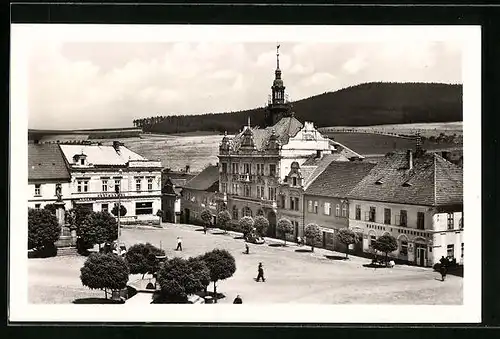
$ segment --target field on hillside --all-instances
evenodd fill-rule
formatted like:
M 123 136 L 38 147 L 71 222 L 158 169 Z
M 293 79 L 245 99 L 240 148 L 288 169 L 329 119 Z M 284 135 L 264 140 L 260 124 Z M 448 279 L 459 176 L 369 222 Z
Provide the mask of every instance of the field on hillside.
M 218 147 L 223 135 L 188 136 L 170 135 L 143 135 L 142 138 L 127 138 L 122 140 L 127 147 L 145 157 L 152 160 L 160 159 L 164 167 L 168 167 L 174 170 L 184 169 L 187 164 L 192 172 L 199 172 L 209 164 L 216 164 L 218 161 Z M 328 136 L 363 155 L 383 155 L 390 151 L 407 149 L 415 147 L 415 140 L 408 139 L 376 134 L 354 133 L 328 133 Z M 424 148 L 429 149 L 455 148 L 461 146 L 450 143 L 432 143 L 426 140 L 422 143 Z M 97 140 L 105 145 L 111 145 L 114 140 Z

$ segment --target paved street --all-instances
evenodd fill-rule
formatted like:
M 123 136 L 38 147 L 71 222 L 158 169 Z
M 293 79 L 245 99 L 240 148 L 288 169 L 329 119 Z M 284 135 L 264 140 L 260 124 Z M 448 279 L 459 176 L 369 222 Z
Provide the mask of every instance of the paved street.
M 123 230 L 122 240 L 128 247 L 135 243 L 148 242 L 164 249 L 169 258 L 176 256 L 188 257 L 198 255 L 215 248 L 227 249 L 235 256 L 237 269 L 233 277 L 218 283 L 217 291 L 226 295 L 219 303 L 231 303 L 236 295 L 240 294 L 244 303 L 293 303 L 336 304 L 461 304 L 463 299 L 463 278 L 449 275 L 445 282 L 441 282 L 439 274 L 431 269 L 400 265 L 393 268 L 366 268 L 361 265 L 368 263 L 368 259 L 350 256 L 350 260 L 346 261 L 332 258 L 343 254 L 316 248 L 314 253 L 306 253 L 296 252 L 297 248 L 308 249 L 291 244 L 285 248 L 269 246 L 269 242 L 262 245 L 250 245 L 250 255 L 243 254 L 244 242 L 233 235 L 211 234 L 204 235 L 197 226 L 165 224 L 163 229 L 140 228 Z M 46 259 L 32 259 L 28 260 L 29 270 L 29 302 L 34 303 L 71 303 L 75 298 L 98 297 L 103 296 L 103 291 L 92 291 L 82 286 L 79 277 L 79 270 L 85 260 L 85 257 L 57 257 Z M 257 264 L 263 262 L 266 279 L 265 283 L 253 281 L 257 274 Z M 177 236 L 182 236 L 184 250 L 179 252 L 174 251 Z M 213 283 L 208 288 L 213 291 Z M 217 229 L 208 231 L 218 233 Z

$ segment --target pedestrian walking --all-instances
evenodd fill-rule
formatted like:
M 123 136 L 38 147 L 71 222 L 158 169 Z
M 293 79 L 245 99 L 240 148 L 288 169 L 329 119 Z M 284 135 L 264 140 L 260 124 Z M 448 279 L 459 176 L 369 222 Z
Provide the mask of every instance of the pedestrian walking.
M 181 252 L 182 250 L 182 241 L 181 237 L 177 237 L 177 244 L 176 251 L 180 250 Z
M 233 302 L 233 304 L 242 304 L 242 300 L 240 296 L 241 295 L 237 295 Z
M 297 238 L 297 242 L 298 246 L 301 246 L 301 238 L 299 235 Z
M 258 275 L 256 279 L 256 280 L 258 283 L 261 278 L 263 282 L 265 282 L 263 266 L 262 263 L 259 263 L 258 268 Z
M 245 245 L 245 254 L 249 254 L 249 246 L 246 242 Z
M 448 269 L 448 266 L 449 260 L 443 256 L 442 256 L 440 260 L 440 272 L 442 279 L 442 281 L 444 281 L 446 277 Z
M 203 229 L 204 231 L 205 236 L 207 232 L 207 227 L 208 226 L 204 225 Z

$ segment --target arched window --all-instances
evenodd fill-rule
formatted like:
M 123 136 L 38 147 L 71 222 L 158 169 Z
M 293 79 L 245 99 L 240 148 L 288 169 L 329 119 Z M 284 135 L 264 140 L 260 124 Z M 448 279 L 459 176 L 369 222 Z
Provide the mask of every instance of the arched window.
M 239 216 L 238 215 L 238 210 L 236 206 L 233 206 L 232 211 L 232 216 L 233 220 L 238 220 Z

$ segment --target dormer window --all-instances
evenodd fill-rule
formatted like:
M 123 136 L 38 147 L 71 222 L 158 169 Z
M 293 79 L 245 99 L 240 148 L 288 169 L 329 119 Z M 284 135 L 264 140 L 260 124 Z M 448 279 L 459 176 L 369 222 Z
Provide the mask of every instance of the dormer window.
M 382 178 L 379 178 L 375 183 L 376 185 L 380 185 L 383 184 Z
M 85 159 L 84 158 L 80 158 L 80 165 L 85 165 Z
M 297 179 L 298 178 L 294 177 L 292 179 L 292 184 L 293 186 L 297 186 Z
M 411 187 L 412 185 L 412 184 L 408 182 L 405 182 L 401 185 L 404 187 Z

